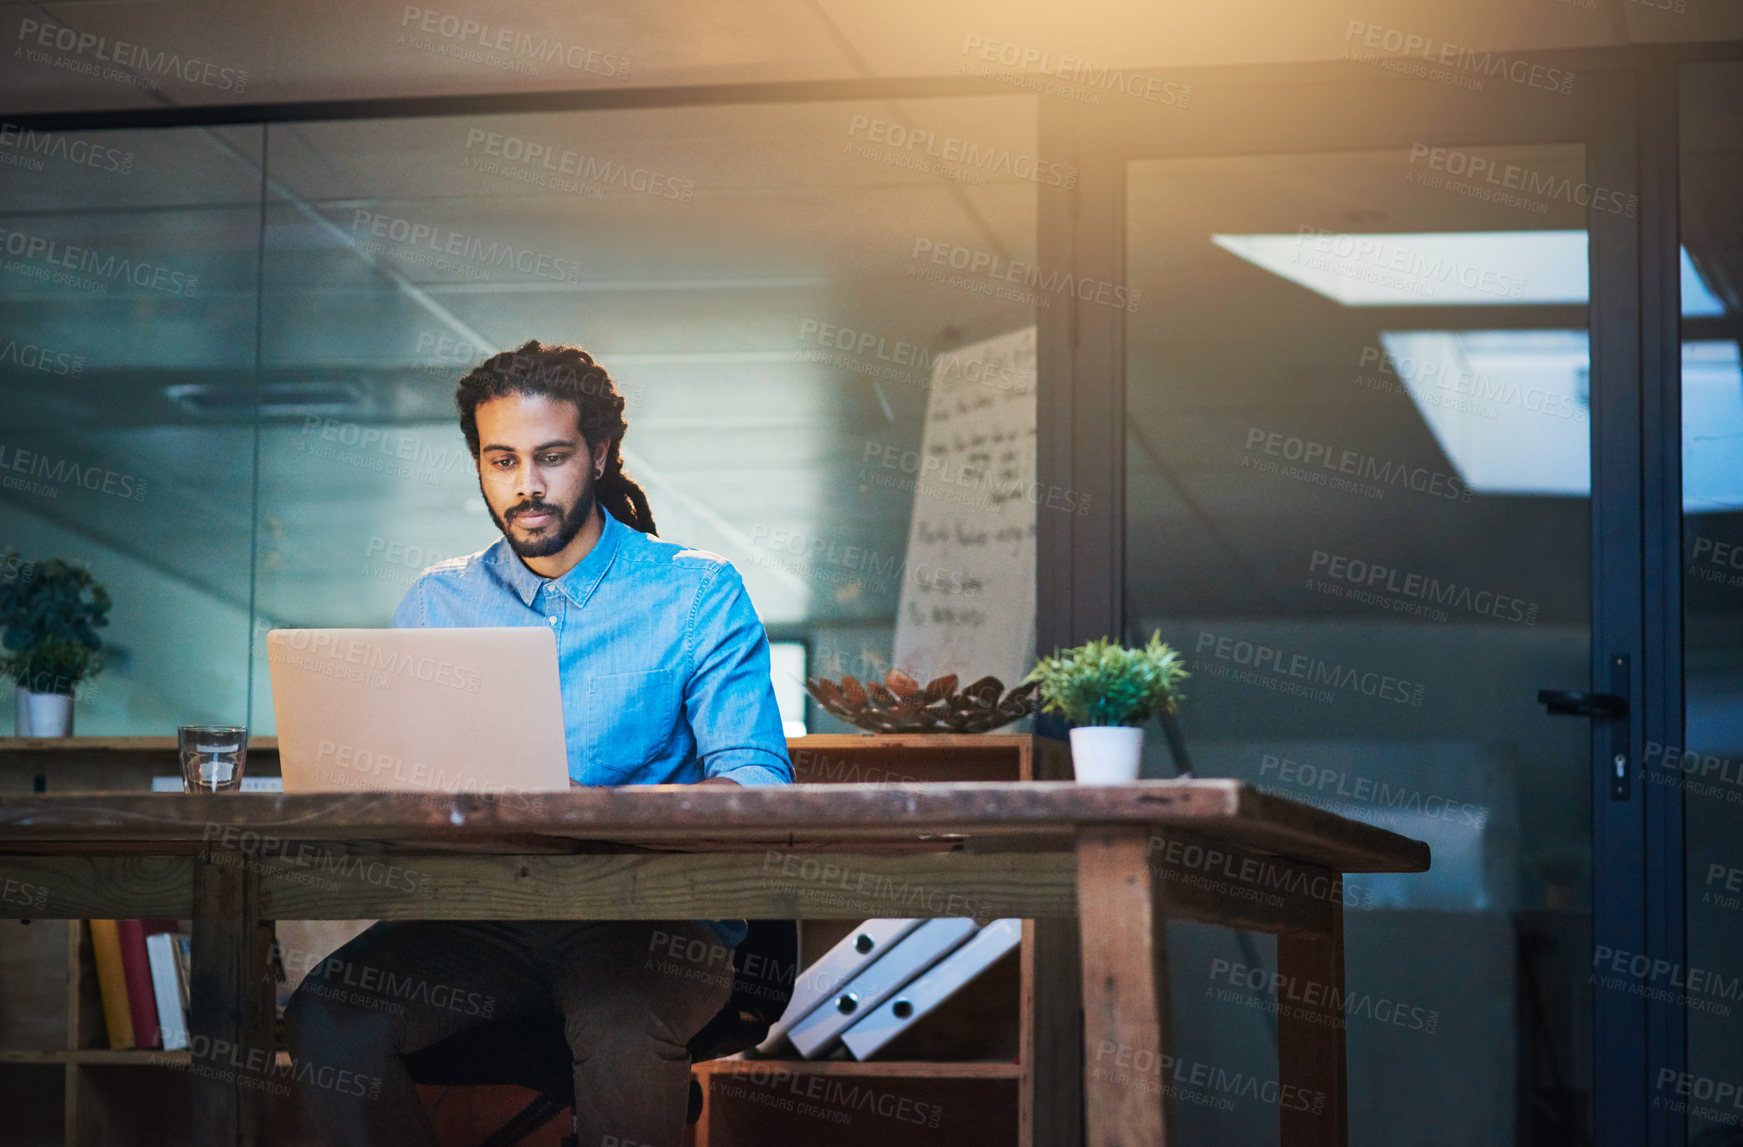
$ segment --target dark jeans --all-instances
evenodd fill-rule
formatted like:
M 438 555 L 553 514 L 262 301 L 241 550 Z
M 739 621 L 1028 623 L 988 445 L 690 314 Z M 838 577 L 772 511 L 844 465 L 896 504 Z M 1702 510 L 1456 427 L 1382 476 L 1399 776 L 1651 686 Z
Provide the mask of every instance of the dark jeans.
M 286 1008 L 287 1034 L 294 1061 L 314 1068 L 297 1072 L 297 1089 L 327 1142 L 335 1147 L 436 1147 L 431 1123 L 400 1057 L 479 1024 L 557 1003 L 564 1013 L 572 1056 L 580 1143 L 591 1146 L 614 1142 L 679 1147 L 684 1129 L 690 1062 L 685 1043 L 724 1007 L 731 988 L 730 954 L 712 930 L 695 921 L 383 921 L 369 928 L 312 969 Z

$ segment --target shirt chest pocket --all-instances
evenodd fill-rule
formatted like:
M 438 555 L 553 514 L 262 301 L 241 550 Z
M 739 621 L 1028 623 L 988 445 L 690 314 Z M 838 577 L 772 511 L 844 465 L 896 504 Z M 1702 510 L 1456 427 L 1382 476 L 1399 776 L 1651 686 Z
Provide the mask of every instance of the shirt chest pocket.
M 586 733 L 586 758 L 591 774 L 590 783 L 609 784 L 633 780 L 632 774 L 657 757 L 672 740 L 680 708 L 679 678 L 675 668 L 649 671 L 590 676 L 587 680 L 587 692 L 582 725 Z

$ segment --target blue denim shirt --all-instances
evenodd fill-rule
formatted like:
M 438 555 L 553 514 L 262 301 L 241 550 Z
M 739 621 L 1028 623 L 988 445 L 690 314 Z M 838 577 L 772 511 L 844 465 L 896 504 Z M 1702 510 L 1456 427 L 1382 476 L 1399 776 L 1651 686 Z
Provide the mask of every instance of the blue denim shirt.
M 393 627 L 495 627 L 549 625 L 556 636 L 569 772 L 583 786 L 689 782 L 723 776 L 744 785 L 790 783 L 794 778 L 772 685 L 767 637 L 737 571 L 723 557 L 644 534 L 620 522 L 604 509 L 601 538 L 583 560 L 557 579 L 547 579 L 528 568 L 502 538 L 481 553 L 440 562 L 421 572 L 392 616 Z M 724 940 L 735 946 L 745 934 L 743 921 L 712 922 Z

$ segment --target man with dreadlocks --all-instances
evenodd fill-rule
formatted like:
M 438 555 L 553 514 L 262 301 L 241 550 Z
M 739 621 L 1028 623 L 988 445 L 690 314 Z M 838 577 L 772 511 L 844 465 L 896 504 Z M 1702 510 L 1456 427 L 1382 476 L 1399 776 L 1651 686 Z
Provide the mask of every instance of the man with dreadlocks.
M 608 375 L 584 350 L 532 341 L 485 361 L 461 379 L 456 396 L 461 429 L 475 460 L 484 503 L 503 537 L 482 552 L 432 565 L 413 583 L 392 619 L 395 626 L 550 626 L 557 639 L 570 777 L 577 786 L 655 783 L 762 784 L 791 782 L 792 772 L 770 680 L 768 642 L 736 570 L 719 556 L 659 539 L 644 491 L 623 471 L 624 401 Z M 573 1054 L 577 1126 L 582 1144 L 621 1143 L 679 1147 L 690 1071 L 686 1043 L 724 1006 L 730 991 L 730 952 L 745 936 L 744 920 L 725 921 L 385 921 L 375 924 L 309 972 L 287 1009 L 287 1034 L 296 1061 L 351 1074 L 369 1086 L 336 1087 L 298 1079 L 301 1094 L 329 1144 L 435 1147 L 434 1130 L 400 1057 L 484 1022 L 557 1003 Z M 675 968 L 665 953 L 697 951 L 723 957 Z

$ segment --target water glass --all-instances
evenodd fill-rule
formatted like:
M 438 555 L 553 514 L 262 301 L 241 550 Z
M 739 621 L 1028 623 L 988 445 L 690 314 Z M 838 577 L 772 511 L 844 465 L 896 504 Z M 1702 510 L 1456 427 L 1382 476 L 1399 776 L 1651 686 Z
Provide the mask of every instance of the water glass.
M 206 793 L 239 791 L 241 785 L 247 748 L 247 728 L 236 726 L 193 725 L 179 727 L 178 732 L 178 747 L 185 791 Z

